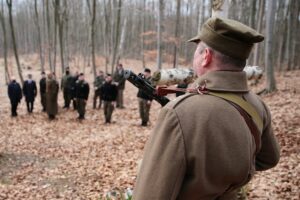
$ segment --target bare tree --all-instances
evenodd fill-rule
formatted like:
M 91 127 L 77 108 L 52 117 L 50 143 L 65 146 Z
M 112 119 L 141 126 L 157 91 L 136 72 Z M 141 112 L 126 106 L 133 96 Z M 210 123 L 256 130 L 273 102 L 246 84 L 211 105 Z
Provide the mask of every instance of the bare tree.
M 16 39 L 15 36 L 14 28 L 13 24 L 12 7 L 12 0 L 8 0 L 6 1 L 7 3 L 9 14 L 9 18 L 11 33 L 13 49 L 14 49 L 14 53 L 17 65 L 19 77 L 22 84 L 24 83 L 23 77 L 22 74 L 22 70 L 19 60 L 17 45 Z
M 89 12 L 91 17 L 90 24 L 91 43 L 90 46 L 91 46 L 91 50 L 92 62 L 93 71 L 94 79 L 96 78 L 96 65 L 95 48 L 95 27 L 96 11 L 96 0 L 93 0 L 92 11 L 91 11 L 90 7 L 89 0 L 87 0 L 87 4 L 89 8 Z
M 261 32 L 263 22 L 263 18 L 265 9 L 265 0 L 260 0 L 259 12 L 258 19 L 257 31 L 260 32 Z M 254 52 L 253 65 L 258 65 L 259 57 L 260 47 L 259 49 L 260 45 L 259 43 L 257 44 L 255 44 Z
M 268 1 L 267 5 L 268 7 L 267 11 L 266 34 L 266 43 L 265 54 L 266 74 L 267 83 L 266 88 L 267 92 L 274 92 L 272 91 L 276 90 L 276 83 L 274 75 L 273 61 L 272 50 L 273 34 L 274 20 L 275 8 L 276 4 L 276 0 L 272 1 Z
M 49 67 L 51 71 L 55 71 L 54 70 L 52 63 L 52 47 L 51 30 L 50 17 L 49 4 L 49 0 L 46 0 L 46 14 L 47 28 L 48 44 L 48 55 L 49 63 Z
M 114 39 L 113 44 L 112 54 L 111 59 L 111 73 L 115 72 L 114 71 L 115 64 L 116 60 L 116 57 L 118 53 L 118 49 L 120 34 L 120 26 L 121 16 L 122 0 L 119 0 L 117 7 L 117 11 L 116 22 L 113 23 L 114 28 L 112 33 L 111 33 Z
M 163 26 L 163 22 L 164 16 L 163 18 L 164 12 L 164 0 L 159 0 L 159 6 L 158 17 L 157 34 L 157 68 L 160 69 L 162 68 L 162 46 L 163 48 L 162 39 Z
M 181 0 L 177 0 L 176 13 L 175 31 L 175 37 L 174 52 L 173 63 L 173 67 L 176 68 L 178 63 L 178 54 L 177 56 L 179 39 L 178 37 L 179 37 L 180 18 L 181 2 Z
M 44 71 L 44 58 L 42 48 L 41 33 L 40 29 L 39 20 L 37 5 L 37 0 L 34 0 L 34 4 L 35 18 L 35 23 L 37 28 L 38 36 L 39 53 L 40 57 L 41 67 L 41 71 Z
M 7 43 L 6 28 L 4 14 L 4 9 L 3 2 L 2 0 L 2 4 L 0 12 L 0 19 L 2 28 L 3 36 L 3 55 L 4 59 L 5 79 L 5 80 L 8 85 L 10 78 L 8 69 L 7 56 Z

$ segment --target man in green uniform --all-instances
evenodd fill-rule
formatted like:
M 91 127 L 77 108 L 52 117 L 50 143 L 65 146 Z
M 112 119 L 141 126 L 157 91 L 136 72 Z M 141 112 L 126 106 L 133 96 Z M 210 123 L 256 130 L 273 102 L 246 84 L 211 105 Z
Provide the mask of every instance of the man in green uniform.
M 193 67 L 198 76 L 195 89 L 189 90 L 193 93 L 181 96 L 172 101 L 162 108 L 155 127 L 146 145 L 143 162 L 140 169 L 134 191 L 133 199 L 138 200 L 191 200 L 236 199 L 236 191 L 251 179 L 255 171 L 266 170 L 275 166 L 279 160 L 279 147 L 272 128 L 270 111 L 262 100 L 255 94 L 249 91 L 247 84 L 246 75 L 242 70 L 254 44 L 262 41 L 264 37 L 256 31 L 245 25 L 233 20 L 218 18 L 210 18 L 205 23 L 197 36 L 189 41 L 198 43 L 194 55 Z
M 139 90 L 137 94 L 139 104 L 139 108 L 140 116 L 142 120 L 141 126 L 147 126 L 149 119 L 149 113 L 151 105 L 153 98 L 148 96 L 147 94 L 140 89 Z M 151 70 L 147 68 L 145 68 L 143 73 L 146 80 L 150 85 L 151 83 Z
M 105 123 L 111 123 L 111 119 L 112 115 L 115 105 L 115 103 L 117 99 L 118 90 L 116 85 L 114 84 L 112 84 L 112 78 L 110 74 L 107 74 L 104 85 L 101 88 L 101 92 L 102 98 L 104 105 L 104 111 L 105 119 Z
M 64 76 L 62 77 L 61 82 L 61 89 L 63 92 L 64 101 L 64 105 L 63 109 L 64 108 L 68 109 L 70 107 L 71 97 L 72 97 L 71 92 L 72 82 L 72 78 L 70 74 L 69 68 L 67 68 Z
M 95 90 L 93 101 L 93 109 L 96 109 L 97 101 L 98 97 L 99 99 L 99 105 L 98 107 L 100 110 L 102 102 L 101 95 L 101 88 L 105 81 L 104 75 L 103 71 L 99 71 L 99 73 L 94 82 L 94 92 Z
M 78 120 L 79 119 L 81 120 L 85 118 L 86 104 L 88 99 L 89 91 L 89 85 L 84 79 L 84 74 L 80 72 L 78 80 L 76 83 L 76 98 L 77 110 L 79 114 Z
M 123 99 L 123 94 L 125 87 L 125 82 L 126 80 L 124 76 L 124 71 L 123 66 L 122 64 L 118 64 L 117 68 L 113 76 L 113 80 L 114 82 L 117 86 L 118 92 L 116 106 L 118 108 L 124 108 Z
M 50 73 L 47 73 L 46 88 L 46 109 L 49 119 L 51 120 L 55 119 L 55 117 L 58 111 L 58 105 L 57 101 L 58 95 L 59 86 L 57 81 L 56 81 L 53 73 L 52 72 L 48 72 Z

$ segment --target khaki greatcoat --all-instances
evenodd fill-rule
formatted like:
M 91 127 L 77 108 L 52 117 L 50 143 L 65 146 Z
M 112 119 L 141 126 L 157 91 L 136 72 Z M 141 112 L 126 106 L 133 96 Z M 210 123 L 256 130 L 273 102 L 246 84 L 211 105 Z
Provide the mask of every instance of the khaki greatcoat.
M 46 110 L 48 115 L 56 115 L 58 111 L 58 102 L 57 104 L 58 94 L 59 89 L 58 82 L 56 80 L 52 79 L 47 79 L 46 84 Z
M 233 199 L 231 191 L 246 184 L 256 170 L 266 170 L 276 165 L 279 160 L 279 148 L 272 129 L 270 112 L 267 107 L 258 96 L 248 91 L 246 77 L 244 72 L 233 72 L 218 71 L 207 73 L 196 81 L 200 85 L 206 84 L 206 88 L 210 90 L 235 93 L 242 96 L 256 108 L 264 123 L 263 132 L 261 136 L 261 149 L 254 159 L 256 145 L 253 137 L 245 121 L 236 108 L 221 98 L 209 95 L 189 94 L 177 98 L 162 108 L 156 125 L 146 145 L 143 160 L 134 190 L 134 200 L 202 200 L 225 199 Z

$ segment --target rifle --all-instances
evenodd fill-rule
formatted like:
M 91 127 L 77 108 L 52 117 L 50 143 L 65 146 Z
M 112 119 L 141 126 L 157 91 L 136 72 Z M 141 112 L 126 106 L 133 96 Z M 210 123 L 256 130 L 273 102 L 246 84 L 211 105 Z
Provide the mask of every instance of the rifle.
M 143 74 L 141 74 L 141 73 L 137 75 L 133 72 L 130 70 L 124 70 L 124 78 L 126 79 L 139 89 L 140 89 L 144 92 L 150 97 L 151 97 L 163 106 L 165 106 L 170 100 L 167 98 L 163 96 L 159 96 L 157 93 L 155 88 L 150 84 L 148 82 L 145 78 Z

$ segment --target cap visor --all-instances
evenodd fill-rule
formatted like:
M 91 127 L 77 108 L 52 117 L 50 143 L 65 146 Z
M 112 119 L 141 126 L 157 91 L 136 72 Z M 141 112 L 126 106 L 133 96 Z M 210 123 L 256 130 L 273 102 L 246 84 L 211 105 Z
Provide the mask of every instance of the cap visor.
M 198 43 L 202 40 L 198 37 L 200 36 L 197 36 L 192 38 L 188 40 L 187 41 L 187 42 L 191 42 Z

